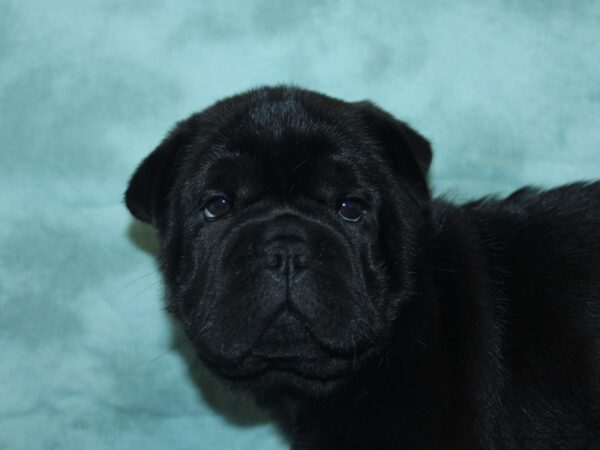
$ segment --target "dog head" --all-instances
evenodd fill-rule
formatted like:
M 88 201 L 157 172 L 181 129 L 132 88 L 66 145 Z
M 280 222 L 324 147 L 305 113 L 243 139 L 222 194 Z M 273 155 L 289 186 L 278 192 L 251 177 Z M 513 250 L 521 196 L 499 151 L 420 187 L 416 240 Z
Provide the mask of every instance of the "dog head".
M 126 205 L 138 219 L 154 224 L 162 238 L 160 256 L 166 284 L 168 309 L 177 317 L 205 364 L 226 379 L 260 390 L 280 386 L 323 393 L 351 378 L 376 357 L 387 341 L 402 304 L 411 297 L 420 222 L 428 210 L 429 194 L 425 179 L 432 156 L 428 142 L 405 124 L 368 102 L 348 103 L 313 92 L 289 87 L 261 88 L 225 99 L 177 124 L 163 142 L 141 164 L 131 179 L 126 195 Z

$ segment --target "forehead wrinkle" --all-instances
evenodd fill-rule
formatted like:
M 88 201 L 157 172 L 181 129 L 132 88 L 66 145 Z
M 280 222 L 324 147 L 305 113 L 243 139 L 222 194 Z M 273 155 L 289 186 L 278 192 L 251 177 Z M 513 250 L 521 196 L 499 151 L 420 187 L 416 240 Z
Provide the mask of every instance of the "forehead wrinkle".
M 192 163 L 188 163 L 187 166 L 192 173 L 188 173 L 182 184 L 182 193 L 187 196 L 197 194 L 196 187 L 205 185 L 207 181 L 208 175 L 213 167 L 219 163 L 224 162 L 231 161 L 235 163 L 238 155 L 234 153 L 223 153 L 223 149 L 215 148 L 201 152 L 203 153 L 201 158 L 196 158 Z M 196 156 L 198 155 L 190 155 L 190 157 Z
M 297 102 L 289 98 L 284 100 L 258 105 L 262 111 L 259 115 L 255 106 L 238 112 L 224 124 L 190 145 L 193 149 L 186 153 L 187 167 L 192 167 L 191 172 L 184 183 L 184 189 L 189 190 L 201 186 L 205 178 L 215 164 L 225 160 L 240 164 L 242 169 L 247 170 L 249 161 L 240 162 L 238 158 L 243 155 L 252 157 L 268 174 L 272 181 L 276 181 L 283 193 L 289 193 L 303 184 L 302 180 L 314 173 L 316 162 L 322 168 L 328 161 L 339 162 L 352 171 L 360 184 L 369 185 L 362 173 L 365 167 L 372 166 L 373 158 L 361 151 L 360 137 L 337 120 L 325 120 L 307 111 Z M 292 114 L 288 105 L 293 105 L 300 114 Z M 329 184 L 334 186 L 340 183 L 328 176 Z M 269 123 L 264 123 L 265 117 L 273 120 Z M 326 161 L 316 161 L 326 156 Z M 273 134 L 281 134 L 275 140 Z M 277 124 L 282 126 L 273 128 Z
M 351 171 L 356 180 L 359 187 L 375 187 L 377 183 L 375 183 L 371 180 L 377 179 L 383 174 L 381 171 L 381 166 L 378 162 L 378 158 L 371 157 L 372 155 L 361 152 L 357 149 L 351 152 L 347 152 L 335 153 L 331 155 L 331 160 L 342 170 L 346 170 Z

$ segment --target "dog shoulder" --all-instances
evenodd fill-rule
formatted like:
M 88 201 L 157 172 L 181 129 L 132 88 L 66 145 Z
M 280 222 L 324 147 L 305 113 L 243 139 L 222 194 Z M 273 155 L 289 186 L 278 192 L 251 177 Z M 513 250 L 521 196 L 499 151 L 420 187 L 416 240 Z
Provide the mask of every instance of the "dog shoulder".
M 518 412 L 535 408 L 555 417 L 555 421 L 569 419 L 568 409 L 586 411 L 585 426 L 593 430 L 600 419 L 597 408 L 600 404 L 600 366 L 597 361 L 600 350 L 600 221 L 600 182 L 588 183 L 575 183 L 547 190 L 529 187 L 516 191 L 504 199 L 488 198 L 462 205 L 460 209 L 476 227 L 485 252 L 491 275 L 499 286 L 498 295 L 503 306 L 504 348 L 504 361 L 515 380 L 525 387 L 523 393 L 508 401 Z M 549 409 L 549 392 L 561 392 L 565 379 L 572 388 L 569 395 L 563 398 L 558 394 L 552 399 L 558 406 Z M 534 420 L 540 427 L 551 426 L 550 422 L 542 426 L 546 416 L 540 415 Z M 570 427 L 582 426 L 573 422 Z
M 546 245 L 553 243 L 552 247 L 545 247 L 544 252 L 552 253 L 553 249 L 576 250 L 572 247 L 586 247 L 589 253 L 600 257 L 600 181 L 596 182 L 578 182 L 546 190 L 534 187 L 524 187 L 514 192 L 505 198 L 488 197 L 461 205 L 460 209 L 478 226 L 484 236 L 490 233 L 500 234 L 502 238 L 520 241 L 524 244 L 523 251 L 538 243 Z

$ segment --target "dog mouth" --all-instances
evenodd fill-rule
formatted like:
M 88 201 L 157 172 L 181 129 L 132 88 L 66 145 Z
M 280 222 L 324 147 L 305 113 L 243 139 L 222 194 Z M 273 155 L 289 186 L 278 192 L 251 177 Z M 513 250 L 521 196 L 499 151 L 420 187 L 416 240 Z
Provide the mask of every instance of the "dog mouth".
M 268 376 L 277 376 L 303 379 L 324 382 L 345 379 L 354 375 L 371 359 L 378 353 L 378 349 L 373 345 L 365 347 L 355 346 L 352 352 L 345 352 L 335 353 L 325 348 L 313 334 L 310 329 L 301 319 L 288 311 L 282 311 L 266 326 L 248 352 L 235 360 L 222 360 L 211 364 L 221 375 L 233 381 L 238 380 L 250 380 Z
M 293 379 L 300 379 L 318 382 L 338 381 L 351 378 L 357 374 L 361 368 L 365 366 L 365 361 L 370 360 L 374 353 L 372 349 L 352 359 L 332 358 L 325 360 L 317 358 L 306 358 L 302 356 L 291 356 L 284 358 L 262 357 L 248 356 L 242 361 L 229 365 L 216 368 L 217 372 L 222 376 L 232 381 L 249 381 L 269 377 L 277 377 Z

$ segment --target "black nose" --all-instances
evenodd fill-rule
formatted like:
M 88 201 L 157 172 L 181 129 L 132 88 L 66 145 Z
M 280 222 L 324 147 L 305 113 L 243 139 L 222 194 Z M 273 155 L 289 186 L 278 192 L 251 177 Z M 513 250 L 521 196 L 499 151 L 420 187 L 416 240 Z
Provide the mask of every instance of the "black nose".
M 280 274 L 289 277 L 293 276 L 307 267 L 309 263 L 310 257 L 309 250 L 305 243 L 300 239 L 293 237 L 287 237 L 283 236 L 275 239 L 264 246 L 264 262 L 267 268 Z

